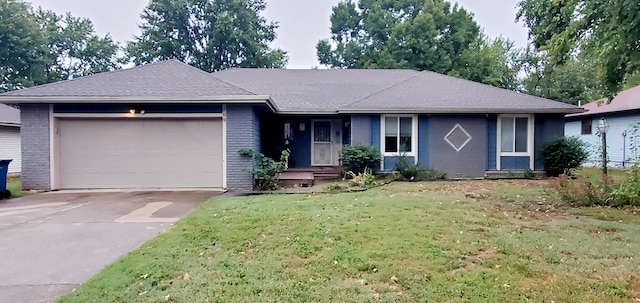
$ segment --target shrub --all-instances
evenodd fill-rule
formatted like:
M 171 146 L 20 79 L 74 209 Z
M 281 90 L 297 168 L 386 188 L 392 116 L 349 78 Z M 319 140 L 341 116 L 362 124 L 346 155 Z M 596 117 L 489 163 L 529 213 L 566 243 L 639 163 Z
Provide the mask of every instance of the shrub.
M 254 169 L 250 172 L 254 177 L 255 182 L 254 185 L 255 189 L 260 190 L 276 190 L 280 188 L 279 179 L 280 174 L 288 169 L 288 163 L 290 152 L 288 149 L 282 151 L 280 161 L 275 161 L 274 159 L 267 157 L 261 153 L 256 153 L 252 150 L 239 150 L 238 153 L 243 156 L 249 156 L 254 158 L 256 162 Z
M 542 149 L 542 153 L 544 168 L 548 176 L 558 176 L 562 174 L 569 174 L 570 170 L 581 166 L 587 159 L 589 155 L 585 143 L 578 138 L 574 137 L 570 137 L 568 138 L 560 138 L 545 145 Z
M 414 163 L 410 163 L 406 157 L 402 156 L 399 159 L 396 165 L 396 169 L 400 175 L 403 180 L 410 181 L 430 181 L 441 180 L 446 179 L 446 173 L 433 169 L 422 169 L 419 165 Z
M 348 181 L 350 186 L 360 187 L 366 189 L 370 188 L 374 186 L 375 177 L 373 174 L 372 170 L 369 168 L 365 168 L 363 172 L 356 174 L 352 171 L 347 172 L 351 177 L 352 178 Z
M 630 171 L 630 176 L 617 187 L 613 191 L 613 195 L 615 198 L 615 206 L 621 206 L 625 205 L 636 206 L 640 206 L 640 168 L 635 164 Z
M 565 174 L 562 174 L 557 177 L 550 178 L 550 186 L 557 191 L 562 201 L 569 203 L 575 206 L 611 206 L 614 201 L 613 188 L 613 179 L 609 175 L 594 181 L 578 176 L 575 180 Z
M 364 173 L 367 168 L 373 171 L 378 169 L 380 165 L 381 159 L 380 153 L 371 147 L 360 145 L 351 146 L 346 144 L 342 149 L 342 153 L 340 159 L 344 170 L 348 172 L 352 172 L 356 174 L 360 173 Z

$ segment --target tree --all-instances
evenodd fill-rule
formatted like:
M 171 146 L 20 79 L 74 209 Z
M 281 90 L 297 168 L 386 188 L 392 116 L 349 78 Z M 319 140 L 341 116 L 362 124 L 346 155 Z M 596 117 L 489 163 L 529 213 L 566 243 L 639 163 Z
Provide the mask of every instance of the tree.
M 601 74 L 602 82 L 607 93 L 612 96 L 621 90 L 627 78 L 640 70 L 640 2 L 625 0 L 559 0 L 555 1 L 539 0 L 521 0 L 519 4 L 519 10 L 517 18 L 525 22 L 529 29 L 529 35 L 537 49 L 548 52 L 553 64 L 560 64 L 575 57 L 578 53 L 594 62 L 596 67 Z
M 142 13 L 143 23 L 140 27 L 142 34 L 127 44 L 126 51 L 136 65 L 174 58 L 209 72 L 234 67 L 283 67 L 286 63 L 286 53 L 280 49 L 272 50 L 267 44 L 275 39 L 276 23 L 269 23 L 259 14 L 265 7 L 264 0 L 152 0 Z
M 39 8 L 34 14 L 40 26 L 40 31 L 46 42 L 44 46 L 45 51 L 41 59 L 44 63 L 47 82 L 62 80 L 113 70 L 119 68 L 120 59 L 118 57 L 119 46 L 115 43 L 109 35 L 100 38 L 95 32 L 92 22 L 88 19 L 74 17 L 69 13 L 63 16 L 50 11 Z
M 117 57 L 118 47 L 109 36 L 101 37 L 97 36 L 90 20 L 82 18 L 75 18 L 68 14 L 64 17 L 51 11 L 38 9 L 35 13 L 30 6 L 21 0 L 0 0 L 0 91 L 6 91 L 28 87 L 115 69 L 119 67 Z
M 40 56 L 38 46 L 43 44 L 44 40 L 39 32 L 38 24 L 35 18 L 31 13 L 30 8 L 27 4 L 22 1 L 16 0 L 0 0 L 0 92 L 17 89 L 43 83 L 43 74 L 40 74 Z
M 509 64 L 510 58 L 517 52 L 511 43 L 503 39 L 492 41 L 485 39 L 471 14 L 465 10 L 444 0 L 360 0 L 357 5 L 350 1 L 342 2 L 334 7 L 331 17 L 331 40 L 320 40 L 316 46 L 319 62 L 334 68 L 395 68 L 433 71 L 507 88 L 515 88 L 516 84 L 517 67 Z
M 602 90 L 601 83 L 597 76 L 597 71 L 594 64 L 587 59 L 579 56 L 567 60 L 561 64 L 557 63 L 555 64 L 551 63 L 551 59 L 543 52 L 536 52 L 529 48 L 524 54 L 522 60 L 522 71 L 526 76 L 522 81 L 523 90 L 528 94 L 559 101 L 575 105 L 587 103 L 604 97 Z

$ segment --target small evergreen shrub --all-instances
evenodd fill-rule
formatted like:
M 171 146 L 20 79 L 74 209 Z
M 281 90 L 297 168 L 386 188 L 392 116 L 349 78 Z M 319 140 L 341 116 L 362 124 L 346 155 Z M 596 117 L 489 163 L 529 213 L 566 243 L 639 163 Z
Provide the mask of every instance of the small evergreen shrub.
M 382 158 L 380 153 L 373 148 L 368 146 L 358 145 L 353 146 L 345 145 L 343 147 L 340 159 L 344 171 L 348 172 L 352 172 L 356 174 L 364 173 L 367 168 L 373 171 L 378 169 Z
M 574 137 L 569 137 L 567 138 L 560 138 L 545 145 L 542 149 L 542 153 L 544 168 L 548 176 L 558 176 L 562 174 L 569 174 L 570 170 L 581 166 L 588 158 L 589 154 L 585 143 L 578 138 Z

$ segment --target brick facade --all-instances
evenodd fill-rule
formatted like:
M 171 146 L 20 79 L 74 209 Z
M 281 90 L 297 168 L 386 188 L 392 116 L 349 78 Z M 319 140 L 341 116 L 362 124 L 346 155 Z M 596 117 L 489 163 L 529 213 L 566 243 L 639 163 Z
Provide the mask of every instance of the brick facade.
M 227 105 L 226 118 L 226 128 L 227 148 L 226 152 L 227 158 L 226 166 L 227 172 L 227 188 L 232 189 L 251 189 L 253 186 L 253 178 L 250 172 L 253 168 L 254 162 L 251 157 L 243 156 L 238 155 L 238 151 L 244 149 L 250 149 L 260 153 L 259 138 L 259 120 L 254 110 L 251 106 L 243 105 Z
M 51 188 L 50 179 L 50 127 L 49 104 L 22 104 L 21 109 L 22 165 L 22 184 L 24 189 L 29 189 L 46 190 Z

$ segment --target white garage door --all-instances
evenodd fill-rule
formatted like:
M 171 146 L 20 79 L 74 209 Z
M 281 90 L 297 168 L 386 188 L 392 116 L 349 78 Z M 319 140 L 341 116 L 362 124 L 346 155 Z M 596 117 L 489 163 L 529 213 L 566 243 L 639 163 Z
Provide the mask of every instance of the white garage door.
M 60 189 L 124 188 L 223 188 L 223 157 L 222 122 L 220 118 L 203 119 L 58 119 L 56 124 L 57 168 L 57 178 Z

